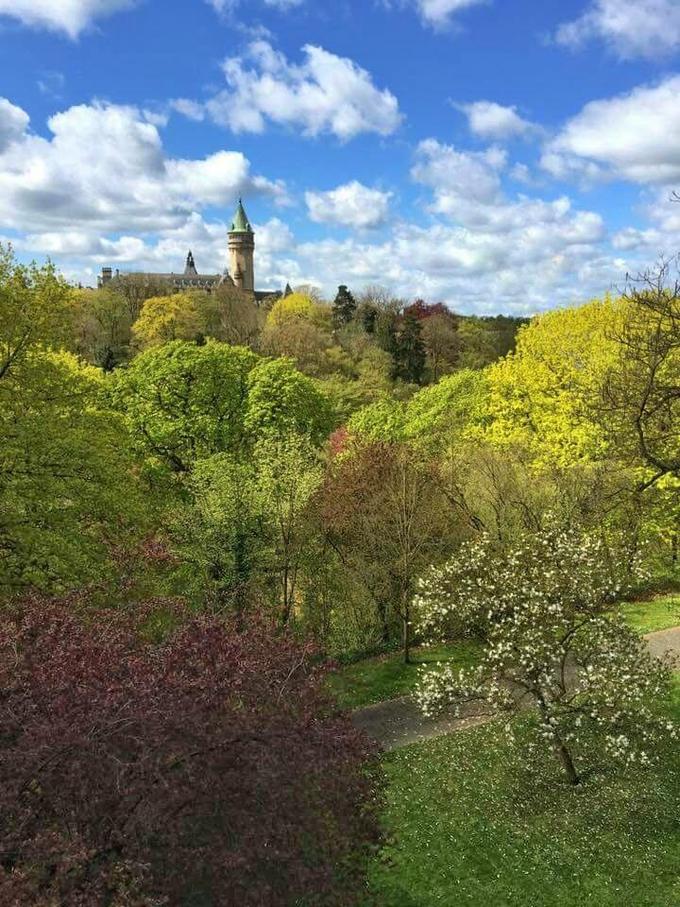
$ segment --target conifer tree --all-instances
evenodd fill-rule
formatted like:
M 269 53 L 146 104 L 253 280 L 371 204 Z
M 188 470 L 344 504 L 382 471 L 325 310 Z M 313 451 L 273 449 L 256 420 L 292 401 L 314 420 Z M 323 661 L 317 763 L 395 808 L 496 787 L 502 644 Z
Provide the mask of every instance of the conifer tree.
M 338 328 L 350 322 L 353 318 L 357 309 L 357 304 L 351 292 L 346 285 L 340 285 L 335 299 L 333 303 L 333 319 L 334 325 Z
M 424 375 L 426 360 L 426 350 L 422 335 L 422 325 L 416 314 L 408 310 L 403 317 L 401 330 L 396 338 L 395 365 L 395 377 L 411 383 L 421 383 Z

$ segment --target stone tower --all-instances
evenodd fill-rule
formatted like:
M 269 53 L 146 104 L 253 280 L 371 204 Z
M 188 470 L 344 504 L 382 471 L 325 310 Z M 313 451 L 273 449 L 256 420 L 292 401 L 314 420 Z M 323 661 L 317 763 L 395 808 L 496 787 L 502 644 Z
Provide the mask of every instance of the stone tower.
M 254 233 L 248 219 L 240 199 L 229 234 L 230 274 L 235 286 L 246 291 L 254 292 L 255 288 L 254 271 Z

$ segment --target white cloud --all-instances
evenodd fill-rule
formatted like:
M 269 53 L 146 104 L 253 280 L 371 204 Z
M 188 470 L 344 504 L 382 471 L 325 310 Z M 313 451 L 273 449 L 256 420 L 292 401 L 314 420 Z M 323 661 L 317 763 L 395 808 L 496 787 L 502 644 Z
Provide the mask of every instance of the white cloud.
M 443 215 L 462 229 L 474 234 L 471 242 L 478 245 L 484 236 L 484 242 L 500 237 L 508 244 L 506 256 L 533 254 L 563 245 L 597 244 L 606 236 L 602 219 L 597 213 L 573 211 L 570 200 L 563 196 L 551 202 L 521 195 L 510 201 L 502 191 L 500 174 L 506 159 L 495 147 L 481 153 L 465 153 L 430 139 L 420 144 L 411 177 L 433 190 L 432 212 Z
M 5 136 L 4 146 L 0 140 L 0 228 L 35 231 L 72 231 L 75 223 L 82 230 L 112 232 L 136 230 L 155 231 L 179 226 L 195 211 L 211 205 L 230 204 L 239 194 L 266 193 L 280 200 L 286 195 L 283 186 L 252 174 L 249 162 L 241 152 L 221 151 L 199 160 L 172 159 L 164 151 L 159 130 L 137 108 L 102 104 L 76 106 L 55 115 L 47 122 L 52 136 L 48 139 L 27 132 L 28 117 L 19 109 L 6 102 L 0 106 L 0 134 Z
M 674 75 L 657 85 L 638 87 L 628 94 L 588 103 L 581 112 L 566 124 L 560 132 L 546 147 L 542 161 L 543 168 L 558 178 L 580 175 L 590 179 L 613 177 L 644 183 L 680 181 L 680 75 Z
M 563 24 L 557 31 L 556 38 L 559 43 L 577 48 L 593 38 L 602 40 L 622 58 L 644 57 L 657 58 L 680 48 L 680 4 L 675 0 L 591 0 L 590 6 L 580 18 Z
M 238 4 L 239 0 L 205 0 L 218 14 L 223 15 L 233 12 Z
M 486 4 L 490 0 L 407 0 L 417 11 L 425 23 L 436 28 L 442 28 L 450 25 L 458 14 L 471 7 Z
M 74 39 L 96 19 L 110 15 L 118 11 L 130 8 L 137 0 L 0 0 L 0 16 L 7 16 L 18 20 L 24 24 L 33 27 L 41 27 L 56 31 L 62 31 Z
M 437 217 L 432 223 L 398 221 L 385 241 L 371 242 L 356 234 L 342 241 L 329 239 L 300 243 L 287 258 L 291 282 L 313 282 L 329 292 L 341 281 L 358 289 L 369 283 L 383 284 L 402 297 L 442 300 L 461 311 L 491 313 L 502 311 L 528 313 L 581 299 L 608 289 L 625 271 L 625 262 L 607 249 L 607 232 L 602 217 L 595 212 L 575 209 L 568 197 L 546 200 L 522 195 L 510 199 L 504 192 L 500 180 L 506 164 L 505 154 L 495 147 L 479 153 L 463 152 L 429 138 L 418 147 L 411 176 L 432 193 L 428 210 Z
M 444 145 L 433 139 L 426 139 L 419 144 L 416 151 L 416 161 L 411 172 L 412 177 L 417 181 L 433 189 L 435 198 L 432 210 L 445 214 L 455 214 L 461 203 L 489 204 L 495 202 L 499 195 L 501 182 L 499 173 L 505 165 L 505 155 L 500 149 L 492 148 L 484 152 L 471 152 L 459 151 L 452 146 Z
M 506 164 L 506 155 L 495 147 L 479 153 L 464 152 L 430 139 L 419 144 L 411 177 L 433 192 L 429 211 L 444 218 L 428 226 L 399 222 L 388 241 L 374 245 L 352 239 L 343 243 L 329 242 L 302 244 L 298 256 L 309 271 L 334 273 L 345 282 L 386 284 L 407 297 L 423 294 L 427 299 L 442 299 L 466 311 L 534 311 L 607 289 L 607 285 L 579 284 L 586 263 L 609 258 L 603 253 L 607 235 L 602 217 L 595 212 L 575 210 L 567 197 L 550 200 L 520 196 L 510 200 L 502 190 L 501 176 Z M 618 273 L 613 263 L 610 274 Z M 604 265 L 597 268 L 601 278 Z
M 370 188 L 355 180 L 329 191 L 323 192 L 308 191 L 304 194 L 310 218 L 314 222 L 338 225 L 360 230 L 375 228 L 384 224 L 388 218 L 390 200 L 392 193 Z
M 93 286 L 101 266 L 108 265 L 120 268 L 122 272 L 137 270 L 156 272 L 179 271 L 183 269 L 188 248 L 193 252 L 200 273 L 222 273 L 228 261 L 226 236 L 229 223 L 221 221 L 206 222 L 199 213 L 193 213 L 179 226 L 163 230 L 157 238 L 125 235 L 115 238 L 102 237 L 93 232 L 68 230 L 29 234 L 13 241 L 18 251 L 36 255 L 49 255 L 59 261 L 65 274 L 71 279 Z M 288 279 L 295 283 L 302 282 L 300 266 L 294 258 L 295 240 L 288 226 L 277 218 L 254 225 L 257 247 L 257 288 L 283 289 Z
M 419 296 L 433 301 L 443 300 L 459 311 L 493 314 L 502 311 L 524 314 L 575 301 L 604 291 L 625 272 L 625 265 L 605 254 L 601 246 L 604 232 L 601 220 L 587 212 L 574 212 L 564 203 L 541 203 L 516 212 L 508 229 L 497 231 L 440 223 L 425 227 L 413 224 L 399 224 L 388 241 L 375 244 L 352 238 L 340 242 L 328 240 L 301 244 L 297 249 L 296 260 L 303 279 L 323 286 L 328 292 L 341 281 L 357 288 L 369 284 L 381 284 L 407 299 Z M 599 262 L 597 275 L 586 281 L 583 276 L 589 267 L 595 272 L 594 262 Z
M 22 138 L 30 122 L 29 115 L 21 108 L 13 104 L 8 100 L 4 98 L 0 98 L 0 153 L 4 152 L 12 143 Z
M 473 103 L 456 105 L 467 115 L 469 127 L 472 133 L 481 138 L 488 140 L 504 140 L 524 135 L 537 130 L 534 125 L 520 116 L 515 106 L 504 106 L 491 101 L 482 100 Z
M 600 294 L 664 250 L 680 249 L 680 205 L 661 204 L 661 188 L 646 189 L 649 224 L 632 224 L 610 239 L 600 214 L 576 207 L 568 197 L 544 198 L 513 192 L 503 186 L 516 169 L 500 147 L 471 153 L 428 138 L 417 147 L 410 176 L 421 186 L 417 217 L 405 214 L 373 242 L 365 231 L 353 230 L 342 243 L 328 238 L 299 243 L 286 223 L 275 216 L 256 225 L 257 287 L 282 288 L 285 284 L 316 283 L 329 295 L 340 282 L 358 289 L 369 283 L 381 283 L 406 298 L 440 299 L 463 311 L 527 313 Z M 18 251 L 37 256 L 51 254 L 68 275 L 92 284 L 97 270 L 105 264 L 127 270 L 180 271 L 190 247 L 201 271 L 217 273 L 227 265 L 226 222 L 214 215 L 214 206 L 231 205 L 238 194 L 266 194 L 276 202 L 284 199 L 285 187 L 254 173 L 247 159 L 237 151 L 221 150 L 202 159 L 175 159 L 163 148 L 162 129 L 138 108 L 102 104 L 80 105 L 50 118 L 48 138 L 30 132 L 27 113 L 7 101 L 0 103 L 0 232 L 13 238 Z M 386 220 L 391 194 L 354 181 L 325 192 L 306 193 L 310 219 L 322 223 L 371 226 Z M 603 158 L 596 166 L 612 168 Z
M 241 3 L 241 0 L 205 0 L 209 5 L 214 8 L 219 15 L 229 15 L 235 12 Z M 265 6 L 285 11 L 302 5 L 306 0 L 262 0 Z
M 630 268 L 634 272 L 641 271 L 650 266 L 659 258 L 672 256 L 680 254 L 680 204 L 674 198 L 674 187 L 669 186 L 643 192 L 639 210 L 646 223 L 642 226 L 627 226 L 619 230 L 612 238 L 613 247 L 630 255 L 634 253 L 637 259 L 637 267 Z
M 190 99 L 180 98 L 171 101 L 169 104 L 170 109 L 179 113 L 187 118 L 196 122 L 204 121 L 206 112 L 203 105 Z
M 387 136 L 397 129 L 402 119 L 396 98 L 386 89 L 380 90 L 374 84 L 370 74 L 350 59 L 337 56 L 317 46 L 307 45 L 303 48 L 305 59 L 300 65 L 292 63 L 265 40 L 251 41 L 245 56 L 228 58 L 222 65 L 228 87 L 206 103 L 206 109 L 214 120 L 236 132 L 263 133 L 268 122 L 299 129 L 308 137 L 330 132 L 342 140 L 348 140 L 363 132 L 372 132 Z

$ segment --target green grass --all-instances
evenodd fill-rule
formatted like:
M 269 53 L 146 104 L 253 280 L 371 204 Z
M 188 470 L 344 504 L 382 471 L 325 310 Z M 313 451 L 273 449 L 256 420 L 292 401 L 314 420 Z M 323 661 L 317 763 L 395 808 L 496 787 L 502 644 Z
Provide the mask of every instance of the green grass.
M 364 660 L 342 667 L 329 678 L 330 687 L 342 706 L 353 709 L 373 703 L 406 695 L 413 690 L 417 681 L 419 666 L 447 660 L 459 667 L 471 666 L 479 658 L 480 646 L 472 641 L 460 641 L 447 646 L 414 649 L 412 664 L 405 664 L 401 654 L 390 654 Z
M 666 629 L 680 625 L 680 594 L 671 594 L 626 604 L 622 606 L 624 615 L 629 625 L 634 629 L 643 634 Z
M 384 757 L 388 786 L 385 820 L 388 841 L 370 871 L 371 907 L 429 907 L 435 905 L 482 907 L 678 907 L 680 900 L 680 756 L 677 746 L 664 749 L 658 767 L 621 776 L 610 769 L 592 777 L 577 789 L 564 785 L 549 754 L 534 761 L 530 772 L 521 767 L 497 725 L 489 725 L 406 748 Z M 680 720 L 680 684 L 672 711 Z

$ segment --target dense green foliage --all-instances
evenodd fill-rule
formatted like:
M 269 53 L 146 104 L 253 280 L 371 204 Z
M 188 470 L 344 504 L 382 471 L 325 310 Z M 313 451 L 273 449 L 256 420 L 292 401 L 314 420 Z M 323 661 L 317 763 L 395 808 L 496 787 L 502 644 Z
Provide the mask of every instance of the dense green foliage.
M 121 544 L 134 524 L 144 523 L 139 504 L 139 491 L 129 472 L 131 462 L 124 425 L 105 400 L 103 374 L 62 349 L 68 342 L 70 289 L 55 274 L 52 268 L 22 267 L 4 252 L 0 260 L 0 595 L 35 586 L 54 590 L 103 578 L 110 546 Z
M 336 656 L 345 666 L 331 682 L 341 703 L 350 707 L 410 692 L 425 663 L 449 661 L 447 691 L 454 689 L 453 670 L 482 664 L 498 691 L 510 670 L 537 690 L 550 687 L 555 639 L 578 637 L 577 655 L 600 657 L 587 700 L 613 712 L 608 691 L 625 701 L 628 725 L 660 709 L 658 690 L 638 639 L 611 617 L 626 589 L 677 588 L 680 509 L 680 295 L 658 279 L 620 299 L 608 298 L 524 320 L 457 315 L 441 303 L 398 300 L 375 286 L 355 295 L 343 285 L 331 304 L 308 288 L 263 303 L 224 286 L 209 293 L 169 293 L 168 285 L 119 276 L 101 291 L 72 289 L 48 266 L 24 267 L 6 250 L 0 256 L 0 595 L 3 606 L 24 592 L 73 592 L 135 614 L 153 605 L 153 637 L 194 614 L 229 620 L 239 629 L 263 613 L 273 638 L 314 641 L 319 656 Z M 388 757 L 392 791 L 387 818 L 390 839 L 372 877 L 380 903 L 615 904 L 620 886 L 637 904 L 662 907 L 678 896 L 666 874 L 677 853 L 677 829 L 671 826 L 678 796 L 676 763 L 661 741 L 653 747 L 663 766 L 613 774 L 593 736 L 578 741 L 585 771 L 573 777 L 576 791 L 563 790 L 556 767 L 540 751 L 532 757 L 533 783 L 514 757 L 532 721 L 519 717 L 514 748 L 487 729 Z M 680 623 L 675 600 L 628 608 L 629 623 L 644 632 Z M 438 648 L 423 648 L 435 625 L 422 620 L 423 578 L 438 577 L 431 604 L 448 607 Z M 585 611 L 580 594 L 597 619 L 591 636 L 570 624 Z M 603 558 L 616 582 L 591 601 Z M 445 584 L 453 576 L 472 583 L 465 597 Z M 567 530 L 575 541 L 566 558 L 555 543 Z M 653 822 L 661 855 L 651 873 Z M 573 709 L 565 683 L 557 705 Z

